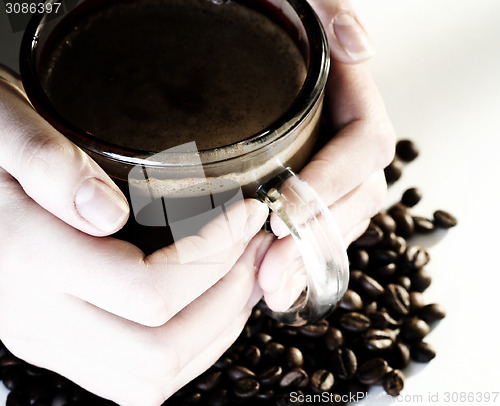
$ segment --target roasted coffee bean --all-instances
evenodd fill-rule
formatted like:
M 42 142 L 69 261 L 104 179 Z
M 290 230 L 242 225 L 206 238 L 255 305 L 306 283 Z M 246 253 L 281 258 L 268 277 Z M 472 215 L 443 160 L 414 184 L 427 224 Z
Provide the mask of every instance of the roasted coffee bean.
M 264 344 L 264 345 L 271 341 L 272 341 L 272 336 L 266 333 L 262 332 L 258 332 L 255 336 L 256 341 L 260 344 Z
M 202 403 L 202 398 L 203 400 L 201 393 L 197 392 L 193 393 L 191 393 L 184 396 L 182 401 L 188 405 L 201 405 Z
M 366 274 L 362 274 L 357 282 L 360 289 L 364 294 L 373 299 L 377 298 L 384 294 L 384 287 L 378 282 L 373 278 Z
M 409 238 L 414 235 L 415 227 L 413 217 L 406 211 L 398 210 L 391 214 L 397 225 L 396 234 L 401 236 L 405 238 Z
M 261 357 L 261 351 L 258 347 L 254 345 L 250 345 L 243 353 L 241 359 L 246 365 L 253 366 L 257 365 L 260 361 Z
M 331 360 L 332 370 L 334 375 L 342 379 L 351 379 L 355 374 L 357 370 L 357 359 L 355 353 L 350 349 L 346 347 L 341 347 L 334 350 L 331 354 Z
M 394 396 L 398 396 L 404 387 L 404 375 L 401 370 L 395 369 L 386 374 L 383 380 L 383 385 L 384 389 L 389 395 Z
M 28 383 L 25 391 L 29 399 L 31 404 L 38 402 L 51 402 L 53 395 L 52 390 L 48 384 L 48 382 L 43 379 L 31 379 Z
M 386 286 L 384 298 L 385 298 L 385 302 L 389 310 L 393 312 L 397 315 L 407 315 L 409 312 L 410 301 L 408 291 L 400 285 L 391 283 Z
M 391 216 L 393 216 L 394 213 L 399 212 L 408 213 L 408 207 L 404 205 L 401 203 L 395 203 L 387 209 L 387 213 Z M 397 226 L 396 224 L 396 228 L 397 230 Z
M 26 380 L 25 374 L 21 366 L 17 366 L 15 367 L 5 368 L 2 379 L 3 383 L 7 389 L 12 390 L 19 388 L 23 385 Z
M 384 377 L 389 371 L 389 366 L 386 360 L 382 358 L 372 358 L 362 363 L 359 367 L 356 375 L 361 383 L 368 384 L 377 384 L 382 381 Z
M 373 275 L 377 278 L 387 278 L 392 276 L 396 273 L 397 269 L 397 267 L 395 263 L 388 263 L 388 264 L 378 267 L 373 270 Z
M 407 139 L 401 139 L 396 144 L 396 155 L 402 160 L 406 162 L 410 162 L 417 158 L 419 154 L 419 150 L 415 143 L 411 140 Z
M 283 344 L 274 341 L 270 341 L 265 345 L 263 353 L 264 357 L 269 360 L 273 361 L 277 361 L 281 359 L 284 354 L 285 350 L 285 348 Z
M 390 350 L 388 357 L 388 361 L 391 367 L 398 369 L 402 369 L 409 365 L 410 359 L 410 350 L 406 344 L 400 342 L 396 342 Z
M 226 368 L 233 363 L 233 361 L 229 356 L 223 355 L 215 362 L 214 367 L 220 369 L 224 369 Z
M 232 403 L 231 402 L 227 389 L 221 388 L 209 393 L 207 396 L 207 402 L 209 406 L 228 406 Z
M 317 338 L 315 337 L 320 337 L 326 334 L 327 330 L 328 330 L 329 324 L 327 320 L 326 320 L 319 321 L 321 322 L 300 327 L 299 329 L 299 333 L 305 336 L 310 337 Z
M 416 291 L 421 292 L 425 291 L 430 285 L 432 281 L 432 278 L 430 274 L 427 270 L 423 269 L 419 269 L 418 271 L 414 273 L 410 276 L 411 282 L 412 290 Z
M 427 343 L 423 341 L 419 341 L 411 345 L 410 356 L 411 354 L 411 359 L 417 362 L 426 363 L 430 361 L 435 358 L 436 354 L 435 350 Z
M 401 178 L 403 171 L 404 166 L 402 162 L 398 159 L 394 159 L 384 170 L 385 177 L 388 184 L 391 184 L 395 182 Z
M 427 249 L 423 247 L 418 245 L 409 246 L 408 247 L 404 255 L 405 263 L 409 269 L 413 270 L 420 269 L 424 266 L 429 263 L 430 259 L 429 253 Z
M 243 345 L 239 345 L 235 344 L 228 349 L 224 355 L 231 359 L 232 362 L 234 363 L 238 361 L 245 347 Z
M 334 384 L 334 376 L 329 370 L 321 369 L 314 372 L 311 376 L 310 381 L 310 385 L 313 390 L 314 391 L 319 393 L 324 392 L 330 391 Z
M 381 241 L 383 237 L 383 233 L 381 229 L 375 224 L 372 221 L 365 231 L 353 244 L 359 247 L 369 247 L 374 245 Z
M 377 247 L 380 247 L 384 249 L 391 249 L 391 248 L 395 243 L 396 238 L 398 237 L 396 233 L 394 232 L 384 232 L 384 235 L 382 240 L 378 245 L 377 243 Z M 376 261 L 371 260 L 372 264 L 376 263 Z M 367 269 L 368 272 L 371 269 Z
M 365 274 L 363 271 L 357 270 L 351 270 L 350 273 L 349 283 L 352 285 L 352 284 L 356 284 L 363 278 Z
M 422 293 L 420 292 L 415 291 L 411 291 L 409 295 L 410 295 L 410 312 L 413 313 L 417 313 L 421 307 L 422 308 L 425 304 L 425 301 Z
M 424 217 L 418 216 L 413 216 L 413 219 L 415 228 L 415 232 L 422 234 L 430 233 L 434 231 L 435 227 L 434 222 Z
M 303 369 L 295 368 L 284 374 L 280 381 L 280 386 L 283 388 L 304 388 L 308 386 L 309 380 L 307 373 Z
M 456 226 L 458 223 L 456 217 L 449 213 L 445 211 L 441 210 L 438 210 L 434 212 L 433 216 L 435 224 L 438 227 L 446 229 Z
M 252 312 L 250 316 L 248 321 L 251 323 L 255 322 L 259 320 L 263 317 L 262 309 L 258 308 L 255 308 Z
M 22 366 L 25 362 L 16 357 L 12 354 L 8 352 L 4 353 L 0 358 L 0 368 L 5 367 L 18 366 Z
M 338 329 L 334 327 L 329 327 L 329 328 L 325 336 L 325 342 L 326 348 L 330 351 L 332 351 L 340 347 L 344 344 L 344 340 L 342 332 Z
M 274 390 L 270 389 L 265 389 L 267 390 L 260 390 L 255 396 L 256 399 L 260 401 L 269 401 L 275 398 L 275 394 Z
M 348 289 L 345 294 L 341 301 L 339 302 L 338 306 L 343 309 L 350 311 L 354 311 L 361 310 L 363 307 L 363 301 L 359 295 L 359 294 L 354 291 L 350 289 Z
M 415 187 L 414 187 L 407 189 L 403 194 L 401 198 L 401 203 L 408 207 L 413 207 L 420 202 L 420 201 L 422 197 L 422 193 L 420 189 Z
M 405 275 L 401 275 L 403 276 L 399 276 L 396 280 L 396 283 L 400 285 L 408 291 L 412 290 L 411 289 L 411 278 Z M 411 306 L 411 302 L 410 300 L 410 304 Z
M 299 348 L 291 346 L 293 347 L 288 347 L 286 350 L 285 357 L 288 368 L 300 368 L 302 367 L 304 363 L 304 359 L 302 351 Z
M 389 315 L 386 310 L 375 310 L 368 313 L 371 323 L 371 328 L 383 330 L 390 327 L 395 328 L 399 326 L 401 322 L 396 320 Z
M 369 262 L 369 255 L 367 251 L 363 249 L 356 249 L 349 252 L 349 261 L 351 269 L 358 269 L 362 270 L 366 268 L 368 266 Z
M 249 325 L 245 325 L 242 332 L 240 334 L 240 338 L 250 338 L 252 335 L 251 327 Z
M 234 381 L 249 377 L 254 377 L 255 373 L 249 369 L 245 367 L 238 365 L 230 365 L 227 369 L 226 371 L 229 378 Z
M 423 320 L 419 318 L 415 317 L 411 317 L 403 321 L 400 331 L 400 335 L 403 340 L 407 342 L 412 343 L 422 340 L 430 331 L 429 325 Z
M 72 384 L 69 380 L 57 374 L 52 374 L 50 381 L 53 387 L 59 391 L 59 392 L 64 393 L 68 391 L 68 387 Z
M 262 384 L 271 386 L 276 384 L 281 380 L 283 373 L 281 366 L 270 366 L 262 371 L 258 376 L 259 379 Z
M 443 307 L 436 303 L 432 303 L 434 304 L 429 304 L 422 307 L 417 311 L 417 315 L 422 319 L 428 323 L 434 322 L 445 318 L 446 313 Z
M 407 247 L 407 242 L 402 236 L 398 236 L 396 235 L 391 241 L 388 247 L 398 254 L 399 256 L 403 255 L 406 251 Z
M 254 378 L 244 378 L 239 380 L 234 384 L 233 391 L 236 396 L 240 398 L 247 399 L 254 397 L 259 391 L 260 385 L 258 381 Z
M 279 335 L 282 339 L 290 341 L 291 340 L 299 340 L 298 335 L 299 337 L 299 332 L 297 328 L 293 327 L 288 327 L 288 326 L 283 328 L 279 328 Z
M 392 330 L 388 329 L 381 330 L 377 329 L 369 329 L 364 335 L 363 339 L 365 347 L 369 350 L 376 351 L 389 349 L 393 344 L 395 340 L 395 334 Z
M 28 364 L 26 364 L 25 369 L 26 374 L 33 377 L 37 377 L 46 376 L 49 372 L 49 371 L 43 368 L 41 368 Z
M 203 375 L 197 379 L 195 384 L 196 388 L 197 388 L 202 391 L 210 391 L 220 383 L 222 378 L 222 371 L 217 371 L 213 372 L 208 372 Z
M 389 233 L 397 231 L 396 230 L 396 224 L 394 220 L 389 214 L 380 212 L 372 218 L 373 223 L 374 223 L 381 228 L 380 229 L 385 233 Z
M 398 260 L 399 256 L 397 253 L 391 250 L 387 249 L 374 249 L 370 256 L 371 261 L 375 266 L 388 264 L 393 263 L 394 263 Z
M 340 323 L 341 327 L 347 331 L 361 333 L 369 329 L 371 323 L 369 317 L 361 313 L 357 312 L 349 312 L 342 315 L 340 319 Z
M 87 404 L 89 403 L 83 403 L 85 402 L 89 400 L 89 399 L 92 395 L 86 391 L 82 388 L 72 383 L 72 388 L 70 392 L 69 398 L 71 402 L 71 403 L 75 402 Z
M 30 406 L 30 400 L 27 395 L 23 391 L 17 390 L 12 390 L 8 395 L 6 401 L 6 406 Z
M 367 303 L 364 307 L 364 314 L 368 315 L 368 317 L 370 313 L 378 310 L 378 304 L 376 300 L 372 300 L 371 302 Z

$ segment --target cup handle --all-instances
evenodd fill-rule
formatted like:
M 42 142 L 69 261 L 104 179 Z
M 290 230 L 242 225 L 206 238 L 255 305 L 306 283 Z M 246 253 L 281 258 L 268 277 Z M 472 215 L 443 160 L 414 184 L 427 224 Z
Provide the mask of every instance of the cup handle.
M 341 299 L 347 290 L 349 275 L 349 268 L 346 250 L 340 231 L 329 209 L 310 185 L 293 172 L 289 167 L 259 187 L 257 194 L 260 200 L 264 202 L 278 215 L 288 228 L 300 251 L 307 282 L 305 289 L 290 308 L 282 312 L 271 311 L 261 300 L 263 310 L 273 318 L 285 324 L 297 326 L 316 322 L 327 316 Z

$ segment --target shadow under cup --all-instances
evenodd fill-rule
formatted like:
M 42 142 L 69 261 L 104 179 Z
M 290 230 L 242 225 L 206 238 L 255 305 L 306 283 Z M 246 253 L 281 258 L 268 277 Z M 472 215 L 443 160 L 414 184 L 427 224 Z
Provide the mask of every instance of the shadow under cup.
M 184 235 L 173 235 L 167 224 L 172 220 L 168 208 L 173 208 L 174 216 L 192 218 L 207 212 L 206 197 L 210 208 L 214 209 L 245 197 L 257 197 L 258 188 L 266 184 L 267 191 L 276 189 L 276 181 L 285 183 L 287 176 L 278 177 L 288 168 L 299 171 L 311 156 L 318 141 L 323 94 L 329 70 L 329 55 L 324 29 L 306 0 L 287 0 L 226 1 L 192 0 L 202 2 L 206 1 L 220 7 L 233 3 L 256 10 L 284 29 L 297 46 L 306 69 L 304 81 L 296 96 L 285 110 L 271 123 L 264 128 L 230 144 L 198 150 L 189 143 L 163 150 L 145 150 L 119 145 L 99 137 L 99 133 L 82 129 L 56 107 L 41 82 L 47 59 L 54 45 L 81 16 L 112 3 L 108 1 L 82 0 L 63 15 L 39 14 L 34 16 L 26 29 L 21 48 L 20 61 L 21 75 L 26 92 L 35 109 L 55 128 L 86 152 L 112 177 L 128 198 L 134 213 L 124 228 L 114 236 L 134 243 L 148 254 L 177 240 Z M 312 315 L 303 314 L 298 322 L 296 317 L 283 321 L 298 324 L 323 317 L 344 293 L 347 285 L 344 268 L 336 276 L 340 281 L 332 300 L 319 311 Z M 130 0 L 137 2 L 162 3 L 162 0 Z M 147 203 L 141 203 L 138 210 L 134 195 Z M 189 227 L 184 229 L 187 234 L 198 231 Z M 341 267 L 345 268 L 345 258 L 341 258 Z M 71 72 L 72 76 L 86 72 Z

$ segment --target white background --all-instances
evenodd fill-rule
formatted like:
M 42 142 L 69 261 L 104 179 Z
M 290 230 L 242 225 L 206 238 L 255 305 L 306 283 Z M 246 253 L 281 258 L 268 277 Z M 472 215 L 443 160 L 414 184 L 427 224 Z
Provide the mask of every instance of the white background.
M 388 204 L 398 200 L 405 188 L 416 185 L 424 191 L 424 198 L 414 210 L 416 214 L 431 216 L 434 210 L 443 208 L 454 213 L 460 221 L 459 226 L 425 243 L 430 246 L 432 259 L 428 267 L 433 276 L 433 284 L 424 295 L 429 302 L 439 302 L 447 308 L 448 316 L 434 328 L 426 340 L 437 349 L 437 357 L 428 365 L 414 365 L 408 369 L 405 388 L 400 399 L 377 398 L 383 391 L 375 388 L 361 405 L 394 404 L 416 405 L 421 404 L 446 405 L 457 403 L 445 402 L 446 392 L 500 392 L 500 353 L 498 341 L 498 300 L 500 296 L 499 238 L 500 222 L 498 216 L 500 205 L 499 187 L 500 133 L 500 0 L 353 0 L 357 12 L 374 41 L 377 53 L 370 63 L 373 73 L 385 100 L 399 138 L 410 138 L 416 141 L 421 150 L 420 157 L 406 167 L 402 180 L 389 191 Z M 15 67 L 18 36 L 11 33 L 4 14 L 0 13 L 0 59 Z M 0 404 L 4 404 L 5 393 L 0 386 Z M 428 394 L 434 395 L 437 402 L 428 401 Z M 462 404 L 485 404 L 475 401 Z M 500 405 L 500 394 L 495 402 Z
M 499 254 L 499 239 L 496 233 L 500 225 L 497 212 L 500 206 L 499 180 L 500 169 L 500 2 L 496 0 L 411 0 L 353 0 L 358 14 L 375 42 L 377 53 L 370 63 L 399 138 L 414 138 L 421 150 L 421 156 L 406 168 L 402 179 L 389 193 L 389 202 L 397 200 L 406 187 L 419 186 L 425 195 L 414 211 L 428 217 L 437 208 L 449 209 L 461 222 L 430 247 L 432 258 L 428 268 L 433 276 L 433 283 L 425 295 L 428 300 L 443 303 L 449 315 L 436 326 L 427 339 L 437 350 L 437 356 L 431 363 L 410 368 L 402 398 L 391 402 L 383 397 L 383 404 L 451 404 L 445 402 L 446 392 L 471 392 L 500 391 L 498 324 L 500 266 L 495 261 Z M 380 404 L 376 397 L 382 391 L 374 390 L 364 405 Z M 437 394 L 438 402 L 428 402 L 428 393 Z M 483 404 L 479 402 L 465 402 L 462 404 Z M 500 394 L 496 403 L 500 405 Z

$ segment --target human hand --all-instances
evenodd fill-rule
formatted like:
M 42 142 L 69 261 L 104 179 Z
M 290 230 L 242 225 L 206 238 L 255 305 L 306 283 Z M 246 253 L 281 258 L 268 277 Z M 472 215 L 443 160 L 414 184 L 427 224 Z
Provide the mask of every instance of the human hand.
M 329 130 L 334 135 L 303 169 L 300 174 L 318 193 L 330 209 L 339 227 L 346 247 L 366 230 L 372 216 L 376 214 L 382 206 L 386 195 L 386 185 L 383 168 L 390 163 L 394 155 L 395 135 L 380 95 L 364 62 L 373 54 L 371 42 L 357 19 L 349 0 L 309 0 L 324 25 L 330 47 L 331 63 L 330 73 L 325 93 L 324 114 L 328 122 Z M 285 311 L 296 300 L 305 286 L 305 275 L 297 270 L 296 263 L 299 254 L 291 237 L 281 221 L 273 214 L 270 221 L 273 231 L 281 238 L 273 243 L 266 255 L 260 268 L 258 280 L 263 290 L 266 303 L 272 311 Z
M 267 207 L 255 200 L 241 201 L 204 227 L 196 236 L 188 237 L 147 257 L 132 244 L 109 237 L 95 237 L 111 233 L 121 226 L 128 216 L 128 208 L 120 192 L 96 164 L 40 118 L 28 103 L 14 78 L 0 79 L 0 243 L 0 338 L 9 350 L 30 363 L 58 372 L 94 393 L 123 405 L 157 406 L 178 389 L 208 368 L 238 336 L 261 293 L 255 282 L 255 270 L 272 239 L 271 235 L 259 232 L 267 216 Z M 79 186 L 91 178 L 94 189 L 88 187 L 79 198 Z

